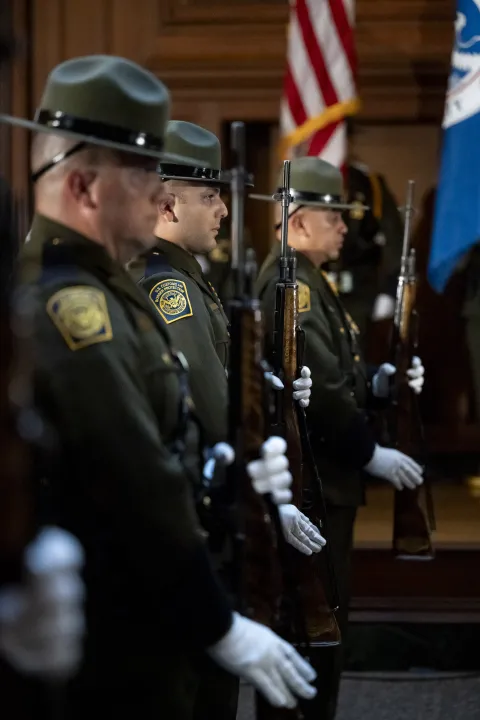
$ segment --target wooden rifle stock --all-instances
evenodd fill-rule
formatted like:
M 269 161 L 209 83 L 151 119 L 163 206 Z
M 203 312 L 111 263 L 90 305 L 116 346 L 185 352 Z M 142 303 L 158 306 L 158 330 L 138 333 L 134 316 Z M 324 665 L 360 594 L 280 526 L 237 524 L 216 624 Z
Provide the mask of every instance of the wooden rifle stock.
M 303 341 L 303 335 L 299 333 L 298 320 L 298 288 L 294 274 L 290 273 L 286 282 L 281 280 L 277 285 L 276 296 L 275 327 L 273 341 L 275 349 L 274 370 L 281 378 L 285 388 L 279 395 L 272 432 L 283 436 L 287 442 L 287 451 L 292 477 L 292 503 L 308 517 L 312 523 L 324 530 L 325 521 L 323 509 L 318 505 L 318 495 L 313 485 L 318 479 L 311 470 L 301 427 L 301 414 L 305 420 L 304 411 L 293 398 L 293 383 L 298 376 L 301 366 L 299 351 Z M 305 618 L 305 628 L 309 644 L 315 646 L 339 645 L 341 639 L 339 629 L 330 603 L 337 604 L 327 548 L 308 557 L 289 547 L 292 571 Z M 326 587 L 332 592 L 329 603 Z M 287 266 L 292 269 L 293 255 Z
M 415 250 L 409 247 L 414 182 L 409 180 L 405 213 L 405 229 L 401 268 L 398 284 L 391 350 L 391 361 L 397 369 L 392 385 L 392 403 L 389 426 L 390 441 L 397 449 L 422 463 L 426 474 L 423 488 L 396 490 L 394 496 L 393 552 L 396 559 L 411 560 L 430 560 L 435 556 L 430 533 L 435 527 L 432 493 L 425 462 L 424 434 L 417 397 L 408 385 L 406 373 L 410 367 L 417 345 L 418 319 L 415 307 L 416 303 L 417 283 L 415 263 Z
M 259 457 L 261 447 L 266 437 L 265 406 L 264 369 L 262 363 L 262 333 L 261 312 L 257 302 L 239 302 L 235 300 L 230 304 L 231 337 L 234 350 L 229 371 L 229 440 L 235 450 L 235 460 L 229 474 L 233 474 L 235 487 L 237 488 L 236 505 L 240 510 L 241 517 L 240 534 L 237 545 L 238 576 L 242 580 L 236 596 L 243 601 L 242 613 L 270 627 L 275 627 L 279 621 L 281 594 L 281 584 L 275 533 L 265 499 L 255 491 L 245 469 L 246 463 Z

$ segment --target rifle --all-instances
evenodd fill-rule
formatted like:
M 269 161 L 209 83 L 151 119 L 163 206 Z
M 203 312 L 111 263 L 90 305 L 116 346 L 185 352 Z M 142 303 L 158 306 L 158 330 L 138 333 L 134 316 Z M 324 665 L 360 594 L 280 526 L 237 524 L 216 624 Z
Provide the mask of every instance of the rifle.
M 229 399 L 228 422 L 230 443 L 235 451 L 235 461 L 227 470 L 227 484 L 234 507 L 240 510 L 234 538 L 234 550 L 237 582 L 236 597 L 244 605 L 240 608 L 245 615 L 270 627 L 277 625 L 280 608 L 280 573 L 276 552 L 276 537 L 265 500 L 255 491 L 246 475 L 245 464 L 258 457 L 267 429 L 264 410 L 266 394 L 262 348 L 262 318 L 259 303 L 253 296 L 252 289 L 255 269 L 252 254 L 245 263 L 243 236 L 245 186 L 246 182 L 244 128 L 243 123 L 236 122 L 231 125 L 231 142 L 234 159 L 231 177 L 232 205 L 231 209 L 232 271 L 235 283 L 235 293 L 229 304 L 232 346 L 228 375 Z
M 426 467 L 424 430 L 417 396 L 408 386 L 406 375 L 418 346 L 418 315 L 415 308 L 417 285 L 415 249 L 410 246 L 414 196 L 414 180 L 408 180 L 403 242 L 400 273 L 398 279 L 395 310 L 390 353 L 390 360 L 397 370 L 392 382 L 392 403 L 387 415 L 387 425 L 390 444 L 406 454 L 418 459 Z M 435 529 L 435 522 L 431 484 L 427 473 L 423 487 L 424 497 L 422 502 L 422 488 L 412 490 L 405 488 L 401 491 L 395 491 L 394 500 L 393 551 L 396 558 L 406 560 L 433 560 L 434 554 L 430 533 Z
M 271 431 L 285 437 L 290 468 L 293 477 L 292 490 L 292 503 L 328 536 L 325 504 L 322 487 L 310 444 L 305 410 L 293 399 L 293 383 L 299 376 L 303 362 L 305 346 L 305 333 L 299 324 L 298 309 L 298 285 L 296 277 L 296 260 L 295 251 L 288 247 L 288 208 L 291 200 L 290 191 L 290 161 L 284 161 L 283 189 L 275 198 L 281 199 L 282 207 L 280 268 L 280 276 L 276 286 L 273 336 L 272 340 L 273 371 L 284 382 L 284 390 L 276 394 L 275 411 Z M 289 563 L 293 573 L 292 581 L 296 586 L 304 612 L 307 638 L 310 646 L 332 646 L 341 644 L 340 632 L 331 605 L 337 610 L 338 598 L 329 544 L 320 553 L 307 556 L 289 547 Z M 327 599 L 326 587 L 331 598 Z
M 289 600 L 295 605 L 292 613 L 294 628 L 299 645 L 303 645 L 305 638 L 301 609 L 293 592 L 287 599 L 284 592 L 288 582 L 282 561 L 285 556 L 286 545 L 277 508 L 269 497 L 257 494 L 245 472 L 245 463 L 259 457 L 260 449 L 268 434 L 270 410 L 269 402 L 270 392 L 264 375 L 269 369 L 263 357 L 263 320 L 260 303 L 253 290 L 256 274 L 255 252 L 251 249 L 245 254 L 243 241 L 245 186 L 248 179 L 245 169 L 245 152 L 244 123 L 234 122 L 231 126 L 231 143 L 234 156 L 233 167 L 230 173 L 232 201 L 231 208 L 232 272 L 235 284 L 235 294 L 229 305 L 232 347 L 228 377 L 229 385 L 229 441 L 235 450 L 235 461 L 227 470 L 227 483 L 230 499 L 237 511 L 234 539 L 234 555 L 238 582 L 236 594 L 242 613 L 276 630 L 284 625 L 285 602 Z M 303 719 L 303 714 L 298 707 L 292 710 L 274 708 L 256 693 L 256 720 Z

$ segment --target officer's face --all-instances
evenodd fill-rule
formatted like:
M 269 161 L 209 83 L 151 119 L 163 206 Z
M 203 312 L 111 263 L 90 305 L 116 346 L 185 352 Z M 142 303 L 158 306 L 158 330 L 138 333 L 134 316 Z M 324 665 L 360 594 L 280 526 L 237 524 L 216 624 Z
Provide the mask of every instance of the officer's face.
M 108 234 L 113 238 L 118 252 L 118 259 L 122 262 L 126 262 L 139 253 L 152 247 L 156 242 L 154 229 L 157 218 L 157 207 L 167 192 L 156 171 L 157 160 L 130 155 L 116 156 L 113 161 L 101 168 L 98 191 L 99 198 L 98 206 L 103 233 Z
M 313 208 L 304 208 L 302 221 L 304 226 L 305 238 L 310 250 L 320 253 L 325 257 L 325 262 L 337 260 L 340 254 L 343 244 L 344 238 L 347 228 L 343 220 L 341 212 L 336 210 L 328 210 Z
M 169 222 L 167 239 L 172 239 L 177 241 L 190 252 L 196 254 L 206 254 L 216 247 L 216 240 L 220 227 L 221 220 L 227 216 L 228 212 L 224 202 L 221 198 L 219 189 L 211 186 L 205 186 L 190 184 L 167 183 L 168 188 L 174 195 L 174 204 L 169 213 L 163 215 Z

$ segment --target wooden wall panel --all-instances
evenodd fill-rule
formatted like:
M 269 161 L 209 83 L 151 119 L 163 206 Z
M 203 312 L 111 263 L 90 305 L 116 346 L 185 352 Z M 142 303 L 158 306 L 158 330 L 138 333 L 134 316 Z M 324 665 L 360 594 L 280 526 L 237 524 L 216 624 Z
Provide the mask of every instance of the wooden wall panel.
M 220 135 L 224 123 L 235 119 L 272 124 L 270 138 L 276 128 L 285 60 L 288 0 L 176 0 L 17 0 L 31 7 L 32 80 L 27 103 L 30 115 L 39 100 L 46 77 L 56 63 L 78 54 L 111 53 L 131 58 L 158 74 L 172 90 L 172 116 L 195 121 Z M 401 196 L 407 175 L 417 175 L 422 190 L 436 174 L 436 158 L 432 148 L 436 142 L 434 125 L 439 124 L 442 112 L 452 37 L 455 0 L 357 0 L 356 40 L 359 58 L 359 86 L 363 106 L 359 119 L 368 126 L 356 142 L 360 157 L 373 167 L 383 171 Z M 272 152 L 270 173 L 274 172 L 275 158 Z
M 245 118 L 277 119 L 285 57 L 288 0 L 231 0 L 227 4 L 220 0 L 46 0 L 31 0 L 34 19 L 34 96 L 37 101 L 47 73 L 60 60 L 82 53 L 103 52 L 124 55 L 150 67 L 172 88 L 176 108 L 191 104 L 194 111 L 202 100 L 220 102 L 220 112 L 245 112 Z M 403 0 L 397 3 L 386 0 L 357 0 L 357 19 L 356 36 L 359 59 L 359 82 L 363 103 L 362 118 L 369 120 L 409 121 L 438 119 L 441 113 L 452 38 L 454 0 Z

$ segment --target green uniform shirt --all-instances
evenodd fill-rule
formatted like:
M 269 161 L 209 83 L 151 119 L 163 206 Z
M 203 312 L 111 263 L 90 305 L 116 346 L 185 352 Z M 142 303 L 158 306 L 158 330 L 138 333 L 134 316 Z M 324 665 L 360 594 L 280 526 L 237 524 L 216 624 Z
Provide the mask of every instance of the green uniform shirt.
M 331 504 L 356 507 L 364 501 L 364 493 L 360 470 L 371 458 L 374 448 L 374 441 L 367 424 L 364 410 L 366 406 L 368 386 L 367 370 L 359 351 L 354 325 L 323 273 L 315 267 L 305 255 L 297 253 L 297 277 L 299 285 L 299 321 L 306 334 L 306 343 L 304 363 L 311 369 L 313 386 L 307 415 L 311 432 L 312 445 L 324 486 L 326 498 Z M 271 338 L 276 285 L 278 278 L 279 245 L 277 243 L 260 270 L 257 287 L 264 311 L 268 337 Z
M 198 418 L 205 435 L 206 444 L 212 446 L 217 442 L 226 439 L 227 431 L 228 388 L 226 371 L 229 345 L 228 321 L 215 289 L 205 278 L 198 262 L 194 256 L 171 242 L 159 239 L 156 249 L 132 265 L 130 271 L 133 277 L 146 291 L 157 316 L 170 336 L 172 345 L 186 356 L 189 368 L 189 382 Z
M 212 568 L 195 508 L 191 484 L 200 466 L 198 434 L 188 417 L 188 396 L 181 390 L 185 375 L 172 353 L 165 328 L 151 304 L 124 269 L 109 257 L 104 248 L 66 227 L 40 216 L 35 216 L 30 240 L 24 247 L 21 260 L 23 291 L 33 293 L 36 305 L 34 362 L 40 405 L 58 434 L 55 468 L 51 475 L 49 505 L 51 520 L 73 532 L 85 546 L 89 636 L 94 649 L 136 658 L 159 657 L 171 643 L 184 643 L 184 647 L 211 645 L 228 630 L 232 615 Z

